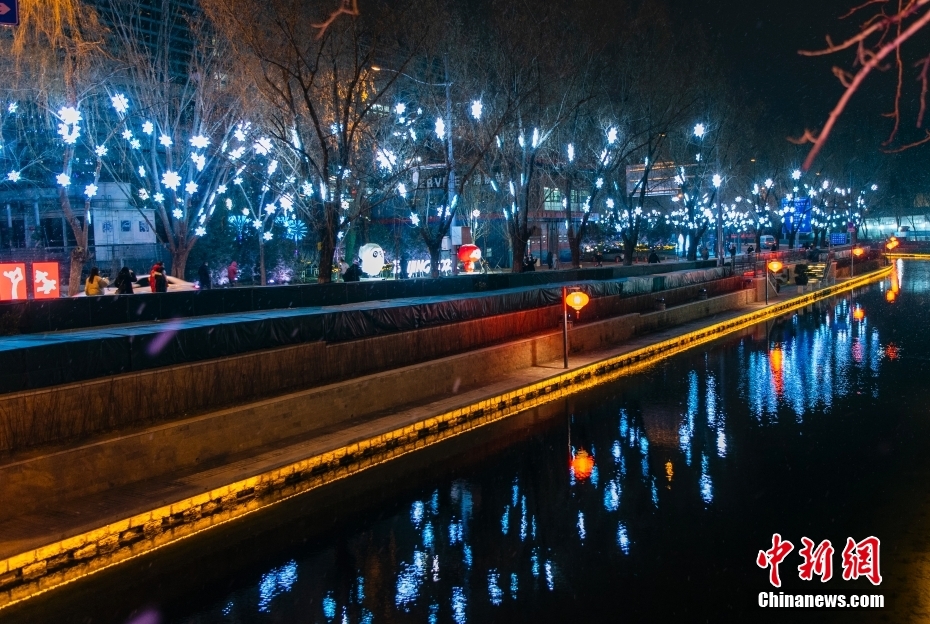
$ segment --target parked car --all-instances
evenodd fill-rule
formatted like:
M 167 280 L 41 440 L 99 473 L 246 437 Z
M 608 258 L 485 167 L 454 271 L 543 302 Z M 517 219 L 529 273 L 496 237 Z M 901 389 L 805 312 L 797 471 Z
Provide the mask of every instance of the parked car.
M 621 262 L 623 258 L 623 251 L 622 247 L 609 245 L 600 245 L 596 246 L 587 246 L 582 249 L 581 254 L 581 260 L 584 262 L 594 262 L 595 252 L 600 252 L 602 262 Z
M 167 292 L 177 292 L 197 290 L 199 289 L 198 285 L 172 276 L 166 276 L 168 287 Z M 137 282 L 133 284 L 134 294 L 142 294 L 151 293 L 148 275 L 138 276 Z M 117 295 L 115 286 L 110 286 L 105 289 L 104 295 Z M 86 295 L 83 290 L 74 297 L 84 297 Z
M 762 235 L 760 238 L 760 249 L 764 251 L 770 250 L 776 244 L 776 240 L 774 236 L 770 235 Z

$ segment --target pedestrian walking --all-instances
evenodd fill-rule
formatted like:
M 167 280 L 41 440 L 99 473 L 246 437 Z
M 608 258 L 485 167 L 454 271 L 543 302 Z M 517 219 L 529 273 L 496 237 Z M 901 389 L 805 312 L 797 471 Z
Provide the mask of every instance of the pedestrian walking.
M 737 253 L 737 248 L 735 243 L 731 243 L 729 247 L 729 254 L 730 252 L 732 262 L 735 263 L 735 257 Z
M 85 294 L 88 296 L 99 296 L 105 294 L 105 288 L 109 285 L 109 281 L 99 275 L 99 270 L 97 267 L 93 267 L 85 283 Z
M 198 270 L 198 278 L 201 291 L 202 290 L 212 289 L 212 280 L 208 264 L 205 260 Z
M 134 292 L 132 283 L 136 281 L 136 277 L 129 267 L 124 266 L 120 270 L 114 282 L 117 294 L 133 294 Z
M 230 263 L 227 269 L 227 274 L 229 286 L 232 287 L 238 276 L 238 266 L 235 260 Z

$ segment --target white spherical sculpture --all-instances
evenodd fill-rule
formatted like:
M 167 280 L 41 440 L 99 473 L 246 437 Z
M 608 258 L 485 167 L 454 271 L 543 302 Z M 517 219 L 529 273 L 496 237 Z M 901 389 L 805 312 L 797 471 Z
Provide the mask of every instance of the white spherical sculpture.
M 370 243 L 362 246 L 359 250 L 359 255 L 361 266 L 361 270 L 366 274 L 372 276 L 379 275 L 384 265 L 384 251 L 379 245 Z

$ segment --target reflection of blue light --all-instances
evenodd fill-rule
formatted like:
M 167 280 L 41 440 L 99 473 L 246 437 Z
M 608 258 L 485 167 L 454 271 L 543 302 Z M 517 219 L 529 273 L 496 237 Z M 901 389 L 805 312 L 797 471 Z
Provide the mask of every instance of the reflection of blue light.
M 432 570 L 432 578 L 433 582 L 437 582 L 440 580 L 439 573 L 440 569 L 439 564 L 439 559 L 438 555 L 434 555 L 433 559 Z
M 597 464 L 591 470 L 590 480 L 594 487 L 596 488 L 598 485 L 599 473 Z
M 715 424 L 717 411 L 716 403 L 717 399 L 716 394 L 716 381 L 713 375 L 708 375 L 706 386 L 706 410 L 708 423 L 712 428 Z
M 296 561 L 291 561 L 283 566 L 272 570 L 268 573 L 263 575 L 259 587 L 259 595 L 258 610 L 261 612 L 268 612 L 270 604 L 273 598 L 278 595 L 290 591 L 297 578 L 297 565 Z
M 583 512 L 579 512 L 578 515 L 577 527 L 578 529 L 580 539 L 584 542 L 586 535 Z
M 654 506 L 658 507 L 658 495 L 654 477 L 653 476 L 651 486 L 651 496 Z
M 424 514 L 425 509 L 424 505 L 422 501 L 417 501 L 413 503 L 411 511 L 411 520 L 415 527 L 419 528 L 419 526 L 422 521 Z
M 627 438 L 628 430 L 629 428 L 627 415 L 625 410 L 621 410 L 620 413 L 621 417 L 619 427 L 620 434 L 622 438 Z
M 465 624 L 466 620 L 465 610 L 467 605 L 463 587 L 453 587 L 452 596 L 453 619 L 458 624 Z
M 463 559 L 465 563 L 467 568 L 471 568 L 473 560 L 472 559 L 472 553 L 471 549 L 469 545 L 465 544 L 463 550 L 463 555 L 464 555 Z
M 362 609 L 362 613 L 361 624 L 373 624 L 373 613 L 367 609 Z
M 545 563 L 546 580 L 548 588 L 550 591 L 554 590 L 554 578 L 553 567 L 551 562 L 547 560 Z
M 428 620 L 429 624 L 438 624 L 438 618 L 439 604 L 433 604 L 428 607 L 430 611 Z
M 433 544 L 434 536 L 433 526 L 431 522 L 427 522 L 424 527 L 423 532 L 423 543 L 424 547 L 428 549 L 432 548 Z
M 438 490 L 435 490 L 431 498 L 430 505 L 432 515 L 437 515 L 439 512 L 439 494 Z
M 398 607 L 402 607 L 405 611 L 409 611 L 409 604 L 416 600 L 418 592 L 426 573 L 427 557 L 425 553 L 416 550 L 413 555 L 413 564 L 401 564 L 401 571 L 398 576 L 395 602 Z
M 503 592 L 499 585 L 499 574 L 495 571 L 492 570 L 488 575 L 488 588 L 491 604 L 496 606 L 502 604 Z
M 524 495 L 521 499 L 521 511 L 520 534 L 520 538 L 522 542 L 526 539 L 527 529 L 526 497 Z
M 689 385 L 687 405 L 689 422 L 692 423 L 698 412 L 699 405 L 698 374 L 693 370 L 689 372 Z
M 699 480 L 701 496 L 706 504 L 710 504 L 713 500 L 712 481 L 708 473 L 709 467 L 708 457 L 702 454 L 702 473 Z
M 359 604 L 363 602 L 365 597 L 364 590 L 364 577 L 360 576 L 356 578 L 357 586 L 357 601 Z
M 622 476 L 626 476 L 627 471 L 626 466 L 625 460 L 625 456 L 621 456 L 620 461 L 620 472 Z
M 454 522 L 449 525 L 448 533 L 450 545 L 453 545 L 459 542 L 463 541 L 463 527 L 461 522 Z
M 519 496 L 519 488 L 517 479 L 515 477 L 512 489 L 512 506 L 516 508 Z
M 619 441 L 614 441 L 611 450 L 611 452 L 615 460 L 619 461 L 621 457 L 622 451 Z
M 518 584 L 518 577 L 516 573 L 511 573 L 510 584 L 510 588 L 511 598 L 515 600 L 517 598 Z
M 535 540 L 536 536 L 536 523 L 535 516 L 531 517 L 531 535 L 534 540 Z
M 619 508 L 620 494 L 620 487 L 616 480 L 611 480 L 605 488 L 604 495 L 604 506 L 607 511 L 615 511 Z
M 727 450 L 727 446 L 725 433 L 722 428 L 718 431 L 717 438 L 717 452 L 720 457 L 726 457 Z
M 229 615 L 232 611 L 234 607 L 234 603 L 233 602 L 229 602 L 224 608 L 222 611 L 223 615 Z
M 624 554 L 629 554 L 629 549 L 630 543 L 627 531 L 627 529 L 623 523 L 618 524 L 617 537 L 617 544 L 621 549 Z
M 531 557 L 531 572 L 534 577 L 538 577 L 540 572 L 539 561 L 537 551 L 538 549 L 534 548 Z
M 641 461 L 642 475 L 644 479 L 648 478 L 650 476 L 649 471 L 649 464 L 647 456 L 643 456 Z
M 505 507 L 504 513 L 501 520 L 501 524 L 502 534 L 507 535 L 509 528 L 509 513 L 510 509 L 509 505 Z
M 328 620 L 334 619 L 336 614 L 336 602 L 330 592 L 323 598 L 322 604 L 324 615 Z
M 645 455 L 648 453 L 649 445 L 648 440 L 645 436 L 641 437 L 639 442 L 640 444 L 640 450 L 643 455 Z

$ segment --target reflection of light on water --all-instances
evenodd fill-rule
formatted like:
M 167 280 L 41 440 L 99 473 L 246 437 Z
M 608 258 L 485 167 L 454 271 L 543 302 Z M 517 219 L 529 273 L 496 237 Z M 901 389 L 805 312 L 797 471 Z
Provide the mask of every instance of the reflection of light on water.
M 465 610 L 467 604 L 463 587 L 453 587 L 452 594 L 452 599 L 453 619 L 458 624 L 465 624 L 466 618 Z
M 709 462 L 707 456 L 702 454 L 702 473 L 699 480 L 701 497 L 706 504 L 710 504 L 713 500 L 712 480 L 709 474 Z
M 411 520 L 415 527 L 419 528 L 419 526 L 423 519 L 424 515 L 425 507 L 422 501 L 417 501 L 413 503 L 411 511 Z
M 423 543 L 424 547 L 428 548 L 432 548 L 433 544 L 434 534 L 433 530 L 433 526 L 431 522 L 427 522 L 424 527 L 423 532 Z
M 621 549 L 624 554 L 629 554 L 630 541 L 628 535 L 626 526 L 622 522 L 618 525 L 617 536 L 617 544 Z
M 463 522 L 454 522 L 449 525 L 449 531 L 448 529 L 450 545 L 454 545 L 455 544 L 463 541 Z
M 499 585 L 499 574 L 493 570 L 488 575 L 488 588 L 491 604 L 496 606 L 502 604 L 503 592 Z
M 268 573 L 263 575 L 259 587 L 259 595 L 258 610 L 261 612 L 268 612 L 271 601 L 276 596 L 282 593 L 289 592 L 297 578 L 297 565 L 296 561 L 291 561 L 281 567 L 274 569 Z
M 439 573 L 440 569 L 439 564 L 439 559 L 438 555 L 434 555 L 433 559 L 432 570 L 432 578 L 433 582 L 437 582 L 440 580 Z
M 717 450 L 718 454 L 721 458 L 726 457 L 727 450 L 727 446 L 725 432 L 721 427 L 717 434 Z
M 510 588 L 511 598 L 515 601 L 517 597 L 518 585 L 518 577 L 516 573 L 511 573 L 511 579 Z
M 512 506 L 516 508 L 517 504 L 519 495 L 519 490 L 518 479 L 514 477 L 512 488 Z
M 413 556 L 413 563 L 409 564 L 402 563 L 396 586 L 396 595 L 395 602 L 398 607 L 402 607 L 405 611 L 409 611 L 409 605 L 416 600 L 419 589 L 426 575 L 427 563 L 427 555 L 419 551 L 414 551 Z
M 501 530 L 503 535 L 507 534 L 509 530 L 509 519 L 510 505 L 505 506 L 503 515 L 501 521 Z
M 621 455 L 622 451 L 619 441 L 614 441 L 611 449 L 611 453 L 615 460 L 619 461 L 621 459 Z
M 439 604 L 432 604 L 428 607 L 430 611 L 428 620 L 429 624 L 438 624 L 438 618 Z
M 582 512 L 578 512 L 578 518 L 576 526 L 577 526 L 580 539 L 584 542 L 586 535 L 584 519 L 584 516 Z
M 325 617 L 329 620 L 335 619 L 337 605 L 335 600 L 329 592 L 324 598 L 322 602 L 322 606 Z
M 716 381 L 713 375 L 708 375 L 706 382 L 706 404 L 707 422 L 712 428 L 715 424 L 717 412 L 716 401 Z
M 615 511 L 619 508 L 620 494 L 620 487 L 616 480 L 611 480 L 605 488 L 603 500 L 605 509 L 608 511 Z
M 531 572 L 534 577 L 538 577 L 540 573 L 540 570 L 538 554 L 538 549 L 534 548 L 531 555 Z
M 520 533 L 520 537 L 521 541 L 525 541 L 527 532 L 527 517 L 526 502 L 526 498 L 524 495 L 521 499 L 521 512 Z
M 554 590 L 554 579 L 553 566 L 551 562 L 547 560 L 545 563 L 545 570 L 546 580 L 547 586 L 550 591 Z
M 656 486 L 654 476 L 651 481 L 651 499 L 653 503 L 656 508 L 658 505 L 658 492 Z
M 431 498 L 430 505 L 430 510 L 433 516 L 439 514 L 439 494 L 438 490 L 435 490 Z

